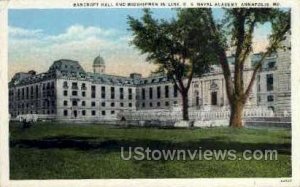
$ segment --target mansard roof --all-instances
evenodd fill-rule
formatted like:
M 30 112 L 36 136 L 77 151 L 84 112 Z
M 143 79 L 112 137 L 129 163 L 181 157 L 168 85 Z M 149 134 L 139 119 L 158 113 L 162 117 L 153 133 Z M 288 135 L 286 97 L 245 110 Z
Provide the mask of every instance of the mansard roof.
M 142 78 L 139 80 L 138 85 L 154 84 L 162 83 L 171 82 L 171 79 L 169 78 L 165 75 L 158 75 L 154 76 L 151 76 L 146 78 Z
M 135 80 L 129 77 L 119 76 L 116 75 L 102 74 L 88 72 L 86 75 L 92 82 L 102 84 L 122 85 L 135 85 Z
M 46 80 L 54 79 L 56 77 L 55 73 L 49 72 L 37 74 L 26 73 L 20 72 L 21 73 L 16 73 L 14 77 L 13 77 L 9 83 L 9 87 L 15 86 L 19 86 L 24 85 L 31 84 L 39 82 Z
M 89 72 L 86 72 L 79 63 L 80 62 L 72 60 L 66 59 L 59 59 L 61 60 L 54 61 L 47 72 L 39 74 L 37 74 L 33 71 L 26 73 L 21 73 L 23 72 L 18 73 L 14 76 L 9 84 L 10 86 L 14 86 L 34 83 L 43 81 L 44 80 L 60 78 L 63 79 L 68 79 L 82 81 L 90 81 L 97 84 L 125 85 L 134 85 L 139 86 L 137 85 L 155 84 L 171 82 L 172 80 L 165 75 L 158 74 L 154 75 L 144 78 L 142 78 L 140 74 L 132 74 L 128 77 L 105 74 L 101 74 Z M 222 71 L 218 65 L 213 65 L 210 72 L 206 74 L 209 75 L 220 74 Z M 232 67 L 232 62 L 234 62 L 234 56 L 229 56 L 228 59 Z M 259 59 L 259 54 L 254 54 L 251 59 L 253 61 L 254 58 Z
M 55 72 L 57 70 L 62 72 L 77 73 L 83 73 L 85 72 L 81 65 L 80 65 L 78 61 L 71 60 L 67 59 L 62 59 L 55 61 L 50 67 L 48 71 L 49 72 Z

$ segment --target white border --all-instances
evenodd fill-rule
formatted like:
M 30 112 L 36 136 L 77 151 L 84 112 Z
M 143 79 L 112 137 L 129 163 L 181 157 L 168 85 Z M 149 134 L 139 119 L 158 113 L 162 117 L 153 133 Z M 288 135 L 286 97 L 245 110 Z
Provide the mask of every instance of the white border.
M 251 0 L 251 2 L 263 3 L 268 2 L 272 3 L 276 2 L 280 3 L 281 7 L 291 7 L 292 11 L 292 64 L 291 68 L 292 86 L 292 178 L 292 182 L 282 182 L 282 178 L 211 178 L 189 179 L 116 179 L 70 180 L 9 180 L 9 161 L 8 138 L 8 110 L 7 63 L 8 57 L 7 32 L 8 28 L 7 21 L 7 10 L 11 8 L 17 9 L 30 8 L 45 8 L 49 9 L 54 8 L 73 8 L 72 5 L 75 2 L 106 2 L 108 3 L 123 2 L 175 2 L 171 0 L 121 0 L 55 0 L 20 0 L 0 1 L 0 41 L 1 45 L 0 52 L 0 96 L 1 100 L 0 105 L 0 154 L 0 186 L 4 187 L 9 186 L 21 187 L 28 186 L 36 187 L 45 186 L 54 186 L 58 187 L 63 186 L 108 186 L 126 186 L 130 187 L 135 186 L 142 186 L 146 187 L 159 186 L 173 186 L 177 187 L 182 186 L 196 187 L 201 186 L 220 186 L 224 187 L 241 186 L 285 186 L 300 187 L 300 148 L 299 144 L 300 140 L 300 117 L 299 113 L 300 109 L 299 102 L 300 104 L 300 64 L 299 59 L 300 55 L 300 24 L 299 20 L 300 16 L 300 1 L 294 0 Z M 250 2 L 250 0 L 224 0 L 222 1 L 214 0 L 205 1 L 213 3 L 218 2 Z M 176 2 L 204 2 L 204 0 L 177 0 Z M 107 7 L 96 7 L 99 8 L 109 8 Z
M 2 5 L 7 3 L 3 2 L 5 3 L 0 2 L 0 28 L 2 28 L 0 32 L 0 40 L 2 44 L 2 46 L 0 49 L 0 100 L 1 98 L 0 105 L 0 154 L 1 152 L 0 159 L 0 168 L 1 166 L 0 175 L 0 186 L 7 186 L 9 177 L 9 164 L 8 133 L 8 86 L 7 81 L 8 83 L 7 76 L 8 78 L 7 72 L 8 50 L 8 43 L 7 14 L 7 9 L 2 10 Z

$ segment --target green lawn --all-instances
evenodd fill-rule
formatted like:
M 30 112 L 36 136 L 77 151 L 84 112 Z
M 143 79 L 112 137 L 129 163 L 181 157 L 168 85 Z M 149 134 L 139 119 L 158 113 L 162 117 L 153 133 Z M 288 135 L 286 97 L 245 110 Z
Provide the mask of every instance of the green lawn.
M 40 123 L 28 129 L 23 129 L 17 124 L 10 124 L 10 179 L 71 179 L 76 178 L 80 179 L 95 178 L 187 178 L 210 177 L 291 177 L 291 132 L 287 129 L 245 129 L 219 128 L 197 129 L 168 129 L 146 128 L 120 128 L 104 125 L 68 124 Z M 222 150 L 231 149 L 236 150 L 239 157 L 244 149 L 257 150 L 274 149 L 278 151 L 278 160 L 261 161 L 253 160 L 249 161 L 243 160 L 238 160 L 234 161 L 228 160 L 223 161 L 217 160 L 203 161 L 205 160 L 186 160 L 174 161 L 170 160 L 150 161 L 122 160 L 120 156 L 120 146 L 128 148 L 129 146 L 136 147 L 148 147 L 152 149 L 186 149 L 197 150 L 200 146 L 202 150 Z

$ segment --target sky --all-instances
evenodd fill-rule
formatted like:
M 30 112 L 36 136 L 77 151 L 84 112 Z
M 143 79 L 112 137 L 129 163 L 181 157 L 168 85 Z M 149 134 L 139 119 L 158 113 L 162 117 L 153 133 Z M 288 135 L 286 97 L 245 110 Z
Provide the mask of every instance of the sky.
M 142 9 L 128 9 L 13 9 L 9 10 L 8 22 L 9 28 L 9 44 L 8 73 L 10 78 L 17 72 L 26 72 L 33 69 L 39 73 L 47 71 L 49 67 L 55 60 L 62 59 L 78 60 L 86 71 L 92 71 L 92 65 L 94 58 L 100 54 L 104 58 L 106 65 L 106 73 L 111 74 L 127 76 L 133 72 L 142 73 L 143 77 L 149 75 L 155 68 L 154 64 L 149 64 L 145 59 L 145 55 L 141 55 L 139 51 L 133 46 L 129 45 L 130 40 L 132 39 L 127 22 L 128 15 L 139 18 L 143 15 Z M 266 24 L 255 30 L 255 40 L 254 51 L 257 52 L 263 50 L 267 44 L 267 34 L 270 30 L 270 26 Z M 161 8 L 152 10 L 154 17 L 158 19 L 169 19 L 176 16 L 176 11 L 169 9 L 164 9 Z M 213 9 L 214 19 L 221 19 L 224 15 L 223 9 Z

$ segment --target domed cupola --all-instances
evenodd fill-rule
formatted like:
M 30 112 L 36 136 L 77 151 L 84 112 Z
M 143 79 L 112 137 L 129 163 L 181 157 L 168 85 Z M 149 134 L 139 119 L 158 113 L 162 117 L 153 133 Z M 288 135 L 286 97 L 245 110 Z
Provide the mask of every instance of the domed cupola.
M 94 73 L 105 73 L 105 63 L 103 58 L 99 55 L 99 56 L 96 57 L 93 62 L 93 69 Z

